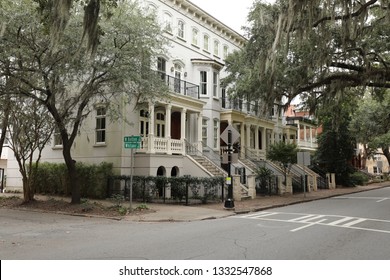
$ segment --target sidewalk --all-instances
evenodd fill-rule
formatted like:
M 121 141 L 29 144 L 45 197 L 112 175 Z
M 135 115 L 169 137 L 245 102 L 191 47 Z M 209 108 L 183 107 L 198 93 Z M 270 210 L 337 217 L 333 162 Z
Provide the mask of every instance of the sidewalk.
M 213 219 L 221 218 L 233 215 L 259 211 L 267 209 L 316 200 L 347 194 L 360 192 L 387 187 L 390 187 L 390 182 L 385 182 L 350 188 L 339 188 L 331 190 L 328 189 L 304 194 L 302 193 L 294 195 L 284 196 L 270 196 L 258 197 L 255 199 L 234 202 L 235 206 L 234 210 L 226 210 L 223 203 L 191 206 L 160 204 L 148 204 L 148 207 L 156 211 L 155 212 L 137 216 L 127 216 L 125 220 L 141 222 L 184 222 L 200 220 Z

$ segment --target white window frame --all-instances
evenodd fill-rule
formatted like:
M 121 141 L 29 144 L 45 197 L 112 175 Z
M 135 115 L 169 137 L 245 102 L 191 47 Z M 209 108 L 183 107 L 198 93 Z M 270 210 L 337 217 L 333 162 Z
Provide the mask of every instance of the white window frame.
M 218 98 L 218 72 L 213 71 L 213 97 Z
M 207 95 L 207 86 L 208 88 L 207 81 L 207 71 L 200 71 L 200 94 L 203 96 Z
M 213 148 L 216 149 L 218 148 L 219 132 L 219 121 L 218 119 L 214 119 L 213 122 Z
M 106 134 L 107 128 L 107 107 L 105 106 L 97 106 L 95 110 L 96 114 L 95 119 L 95 143 L 98 144 L 105 144 L 106 142 L 107 132 Z
M 177 35 L 179 38 L 184 39 L 185 39 L 185 22 L 183 20 L 179 19 L 178 22 L 177 27 L 178 25 Z
M 208 120 L 207 118 L 203 118 L 202 121 L 202 142 L 206 145 L 207 145 L 208 131 Z
M 210 45 L 210 39 L 209 35 L 205 34 L 204 33 L 203 40 L 203 48 L 205 51 L 209 51 Z
M 198 46 L 199 42 L 199 33 L 198 29 L 194 28 L 192 30 L 192 41 L 191 41 L 193 45 Z
M 163 16 L 164 26 L 164 30 L 167 32 L 172 33 L 173 28 L 172 27 L 172 15 L 167 12 L 164 12 Z
M 220 44 L 218 40 L 214 40 L 214 48 L 213 53 L 214 55 L 219 57 L 219 49 L 220 45 L 219 47 Z

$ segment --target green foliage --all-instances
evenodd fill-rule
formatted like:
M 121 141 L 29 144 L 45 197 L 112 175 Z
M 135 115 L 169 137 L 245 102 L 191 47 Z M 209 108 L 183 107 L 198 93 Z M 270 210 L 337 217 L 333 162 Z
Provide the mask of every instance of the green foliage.
M 367 185 L 367 184 L 369 181 L 369 176 L 363 173 L 359 172 L 355 172 L 350 175 L 350 180 L 353 185 Z
M 298 153 L 297 145 L 294 143 L 286 143 L 282 141 L 280 141 L 276 143 L 272 145 L 271 144 L 267 152 L 266 157 L 270 160 L 276 162 L 277 162 L 282 166 L 280 167 L 287 168 L 287 165 L 288 166 L 297 162 L 297 151 Z
M 98 165 L 92 165 L 81 163 L 77 163 L 78 178 L 81 188 L 81 194 L 83 197 L 94 198 L 106 198 L 106 194 L 107 180 L 109 176 L 112 176 L 112 164 L 103 162 Z M 41 163 L 38 167 L 34 181 L 34 187 L 36 193 L 65 195 L 70 195 L 69 180 L 65 164 L 55 163 Z
M 343 111 L 339 113 L 340 119 L 335 121 L 330 113 L 328 118 L 323 118 L 322 127 L 323 131 L 318 138 L 318 148 L 315 155 L 314 161 L 318 163 L 321 168 L 330 173 L 335 173 L 336 177 L 336 184 L 346 186 L 350 186 L 354 184 L 350 179 L 350 174 L 354 172 L 351 162 L 355 152 L 356 142 L 354 138 L 351 134 L 348 128 L 349 124 L 349 115 L 347 111 Z
M 325 1 L 321 0 L 299 1 L 279 0 L 272 4 L 268 4 L 263 1 L 255 1 L 249 14 L 248 19 L 250 26 L 246 29 L 249 39 L 247 44 L 240 53 L 231 55 L 226 64 L 229 75 L 225 81 L 236 91 L 236 96 L 251 94 L 251 101 L 260 99 L 271 105 L 276 100 L 284 99 L 289 102 L 298 96 L 314 109 L 318 103 L 335 100 L 336 95 L 347 89 L 360 87 L 389 88 L 390 79 L 388 74 L 389 54 L 390 14 L 388 8 L 389 0 L 369 1 L 345 0 Z

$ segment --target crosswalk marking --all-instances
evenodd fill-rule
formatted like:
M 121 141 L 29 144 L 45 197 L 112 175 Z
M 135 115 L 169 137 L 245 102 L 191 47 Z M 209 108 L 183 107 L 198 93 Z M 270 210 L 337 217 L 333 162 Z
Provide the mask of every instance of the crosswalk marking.
M 332 225 L 333 226 L 338 225 L 342 223 L 350 220 L 354 218 L 350 217 L 344 217 L 344 218 L 337 220 L 328 224 L 328 225 Z
M 293 232 L 310 227 L 314 225 L 329 226 L 344 228 L 377 232 L 390 234 L 390 220 L 385 220 L 365 218 L 345 216 L 335 215 L 299 213 L 279 212 L 257 212 L 257 213 L 246 215 L 241 215 L 233 216 L 233 218 L 238 218 L 255 219 L 272 222 L 285 222 L 294 224 L 301 224 L 303 225 L 290 231 Z M 357 225 L 363 222 L 368 222 L 361 225 Z
M 345 224 L 341 225 L 343 227 L 350 227 L 354 225 L 367 220 L 368 219 L 361 218 L 356 220 L 355 220 Z

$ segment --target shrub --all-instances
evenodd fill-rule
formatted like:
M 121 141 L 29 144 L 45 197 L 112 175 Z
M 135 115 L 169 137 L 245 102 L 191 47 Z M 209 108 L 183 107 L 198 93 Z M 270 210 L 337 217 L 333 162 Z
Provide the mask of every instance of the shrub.
M 369 180 L 369 176 L 368 176 L 365 174 L 360 172 L 356 172 L 350 175 L 350 180 L 353 185 L 365 185 L 367 184 Z
M 106 196 L 107 178 L 112 176 L 112 164 L 110 163 L 103 162 L 98 165 L 93 164 L 77 163 L 76 166 L 78 177 L 82 197 L 95 198 L 105 198 Z M 34 187 L 35 193 L 65 195 L 71 195 L 68 182 L 69 182 L 66 165 L 63 163 L 41 163 L 38 167 L 34 181 Z

